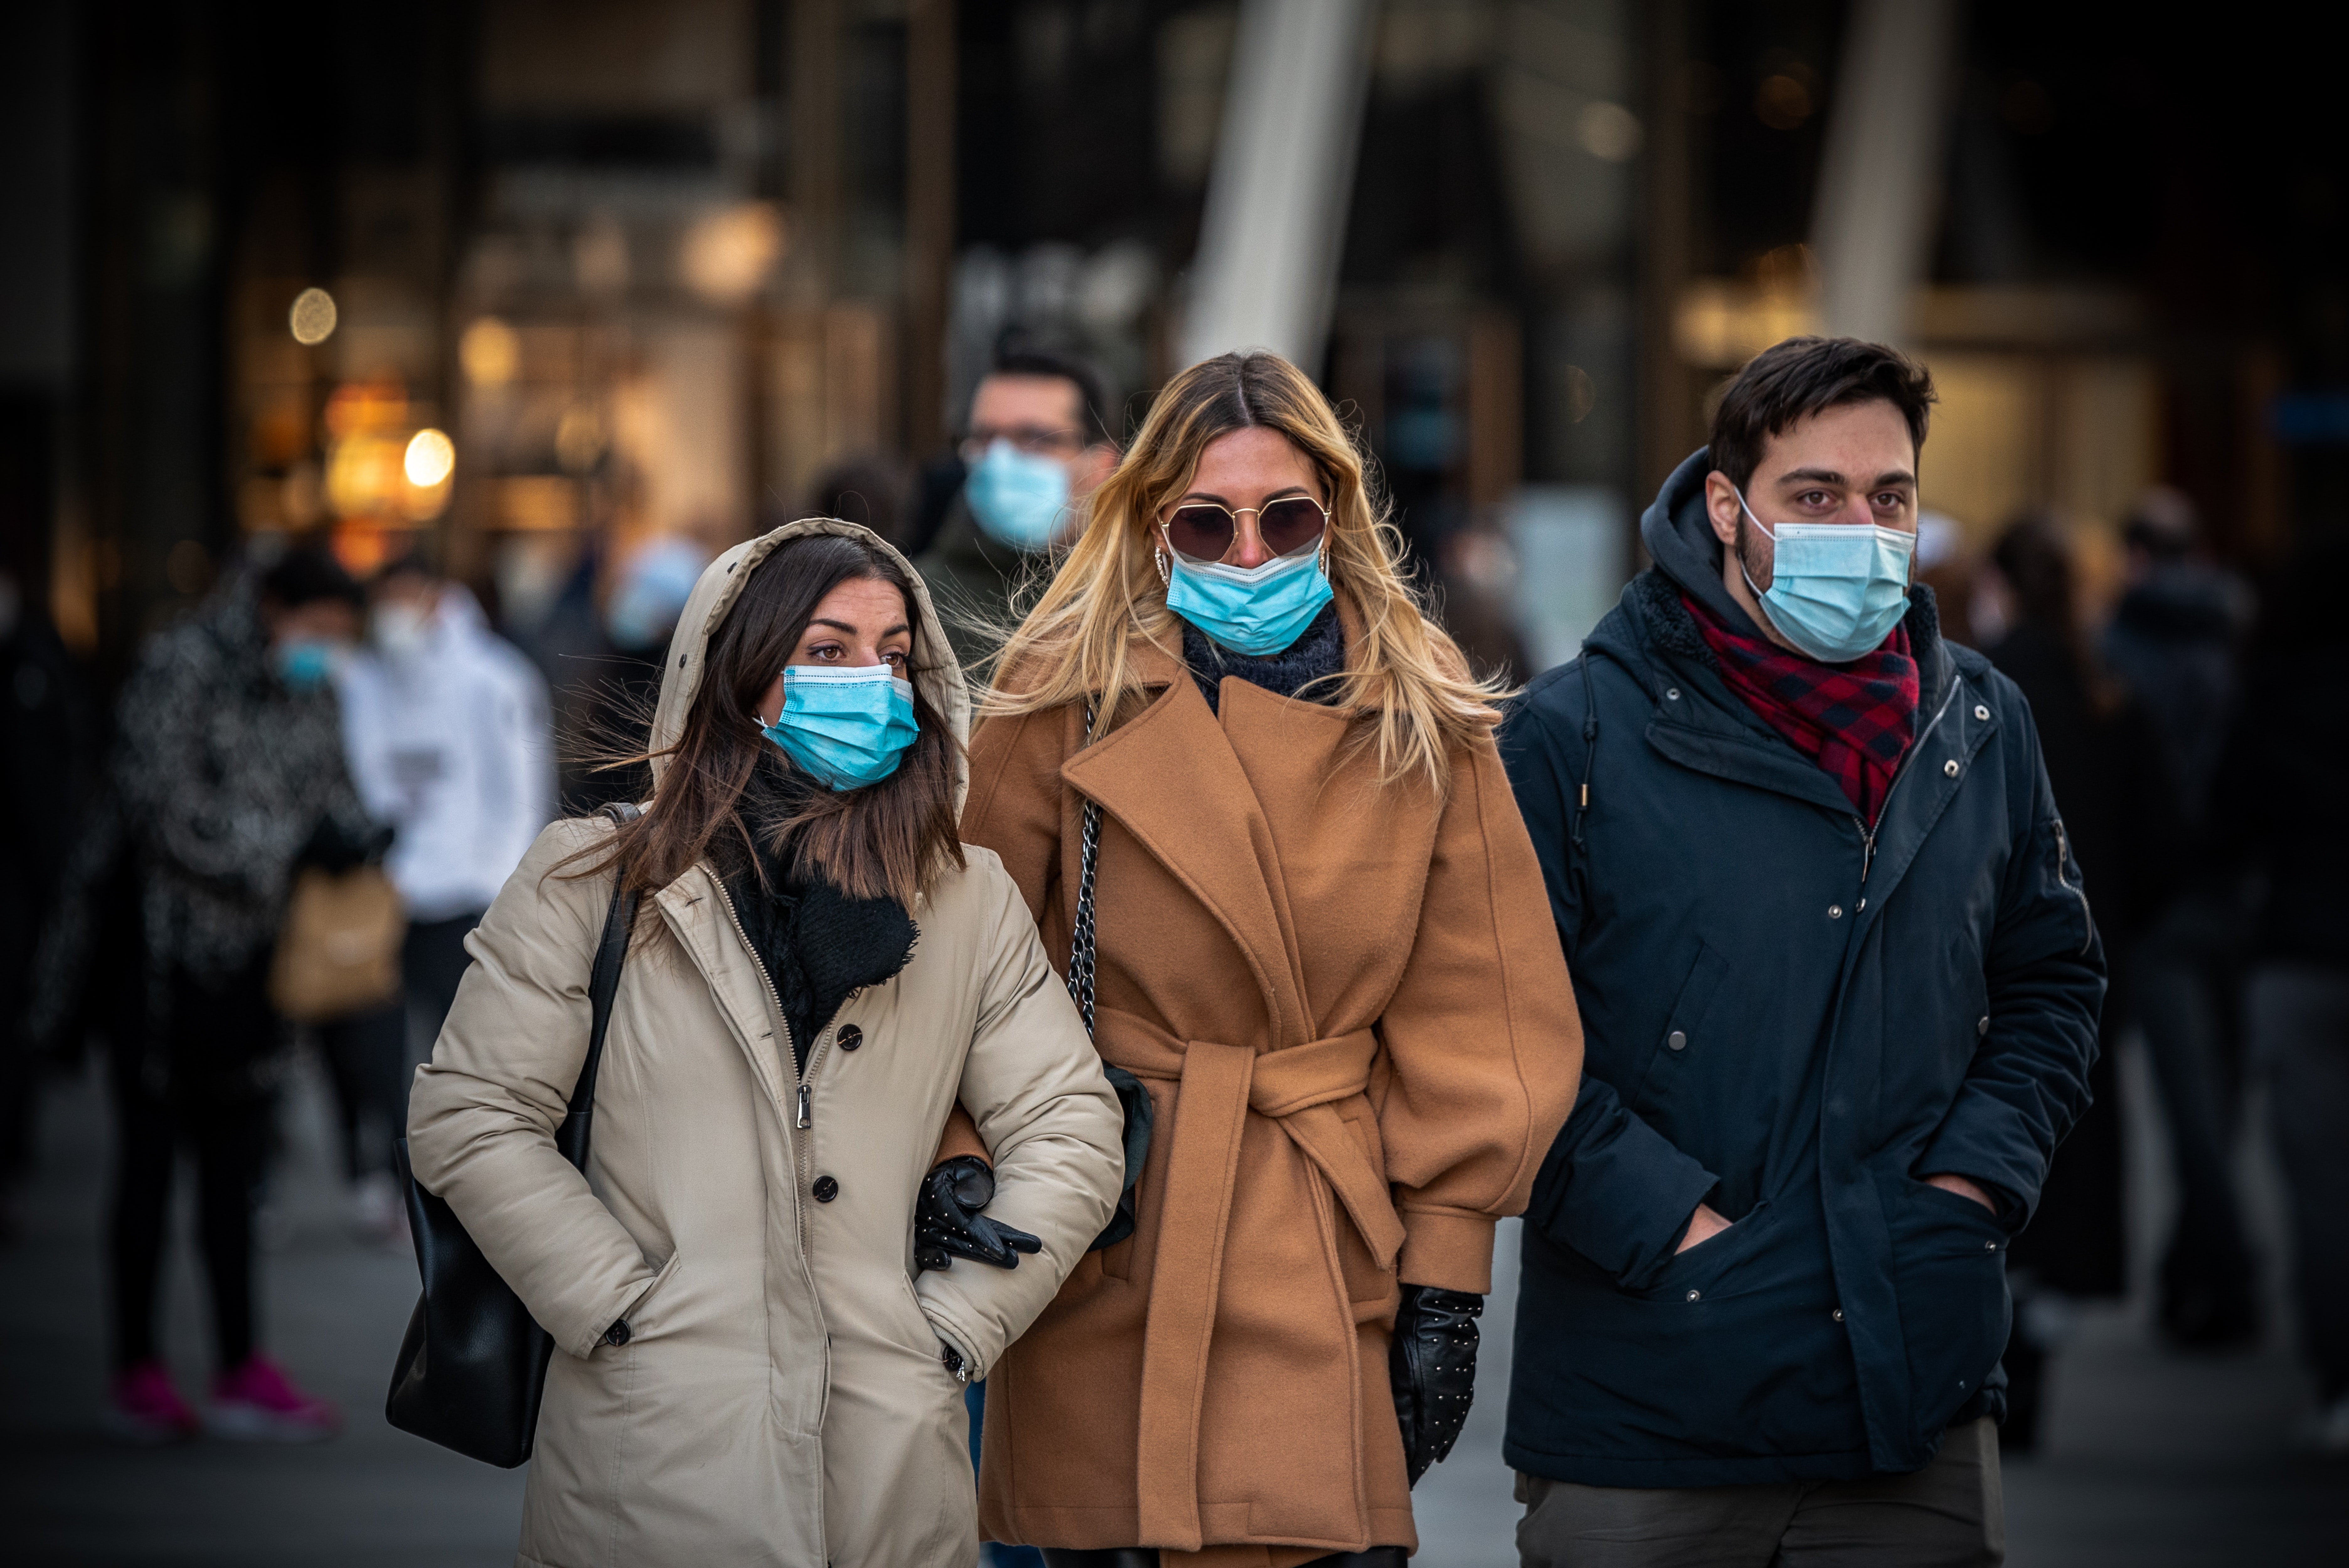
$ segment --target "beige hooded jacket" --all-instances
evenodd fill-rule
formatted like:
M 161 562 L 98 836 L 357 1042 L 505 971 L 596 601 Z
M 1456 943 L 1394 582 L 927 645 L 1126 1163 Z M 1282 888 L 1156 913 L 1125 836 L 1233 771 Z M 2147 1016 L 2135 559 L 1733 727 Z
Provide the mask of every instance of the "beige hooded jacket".
M 619 987 L 598 1084 L 590 1164 L 583 1178 L 553 1140 L 585 1052 L 590 964 L 613 882 L 555 868 L 611 829 L 578 820 L 547 828 L 467 944 L 473 961 L 412 1099 L 409 1136 L 416 1177 L 445 1200 L 558 1346 L 546 1380 L 517 1562 L 528 1567 L 970 1568 L 978 1552 L 962 1383 L 941 1361 L 947 1345 L 979 1377 L 1044 1308 L 1109 1216 L 1123 1178 L 1120 1111 L 1070 999 L 1047 962 L 1021 893 L 990 851 L 974 849 L 911 911 L 921 933 L 913 959 L 893 980 L 853 995 L 809 1048 L 799 1080 L 782 1021 L 719 880 L 703 864 L 647 899 Z M 993 1217 L 1041 1237 L 1044 1249 L 1008 1272 L 968 1263 L 915 1276 L 910 1224 L 917 1191 L 957 1096 L 995 1156 Z M 844 521 L 799 521 L 726 552 L 701 577 L 669 649 L 653 735 L 656 751 L 680 733 L 709 642 L 752 568 L 784 540 L 816 531 L 873 537 Z M 962 736 L 969 701 L 926 593 L 916 577 L 916 683 Z M 632 1331 L 623 1346 L 602 1343 L 618 1319 Z

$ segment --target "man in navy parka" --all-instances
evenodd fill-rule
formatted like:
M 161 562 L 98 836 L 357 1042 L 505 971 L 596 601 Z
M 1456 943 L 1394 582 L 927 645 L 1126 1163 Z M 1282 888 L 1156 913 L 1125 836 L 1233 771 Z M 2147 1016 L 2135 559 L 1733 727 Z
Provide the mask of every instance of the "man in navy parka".
M 1940 637 L 1930 589 L 1907 582 L 1930 380 L 1895 351 L 1850 340 L 1792 339 L 1754 360 L 1724 396 L 1709 446 L 1680 465 L 1640 525 L 1652 559 L 1572 662 L 1533 681 L 1504 725 L 1501 748 L 1538 852 L 1583 1016 L 1587 1070 L 1577 1108 L 1546 1160 L 1526 1213 L 1506 1449 L 1528 1510 L 1518 1538 L 1528 1563 L 1996 1563 L 2003 1552 L 1994 1423 L 2003 1413 L 2007 1242 L 2029 1219 L 2057 1145 L 2085 1106 L 2104 983 L 2102 951 L 2024 698 L 1980 655 Z

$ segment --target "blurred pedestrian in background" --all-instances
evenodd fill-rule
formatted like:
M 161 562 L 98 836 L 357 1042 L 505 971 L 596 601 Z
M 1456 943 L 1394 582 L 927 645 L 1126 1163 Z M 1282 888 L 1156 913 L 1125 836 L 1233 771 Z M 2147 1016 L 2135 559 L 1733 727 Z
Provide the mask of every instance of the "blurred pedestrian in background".
M 353 778 L 369 812 L 398 835 L 386 863 L 408 913 L 401 966 L 405 997 L 388 1038 L 364 1018 L 341 1030 L 340 1056 L 363 1058 L 344 1070 L 365 1086 L 389 1083 L 389 1099 L 370 1093 L 365 1100 L 379 1140 L 354 1161 L 362 1224 L 396 1233 L 398 1208 L 388 1175 L 390 1142 L 405 1128 L 409 1071 L 438 1033 L 469 961 L 463 942 L 555 809 L 546 684 L 523 655 L 492 633 L 471 591 L 442 577 L 420 548 L 384 569 L 371 588 L 370 644 L 343 664 L 340 680 L 345 738 Z
M 43 1020 L 67 1017 L 83 984 L 102 999 L 118 1121 L 110 1252 L 115 1363 L 107 1414 L 109 1429 L 133 1441 L 164 1441 L 203 1429 L 232 1439 L 303 1440 L 332 1435 L 338 1412 L 302 1389 L 260 1349 L 254 1303 L 254 1214 L 270 1149 L 285 1031 L 270 998 L 269 970 L 295 872 L 305 864 L 340 872 L 379 852 L 385 838 L 363 809 L 345 763 L 333 674 L 360 629 L 360 590 L 324 552 L 297 548 L 257 578 L 236 573 L 191 614 L 148 640 L 119 698 L 109 808 L 85 837 L 42 952 Z M 201 1424 L 160 1360 L 156 1327 L 174 1165 L 183 1146 L 195 1157 L 199 1239 L 210 1290 L 215 1372 Z M 127 894 L 127 919 L 105 920 L 102 901 L 109 884 Z
M 2174 1344 L 2209 1349 L 2249 1340 L 2259 1327 L 2255 1274 L 2234 1167 L 2242 1074 L 2239 1034 L 2251 916 L 2240 868 L 2209 854 L 2212 833 L 2228 830 L 2210 812 L 2210 794 L 2238 700 L 2240 652 L 2252 616 L 2252 596 L 2242 583 L 2204 556 L 2192 504 L 2178 490 L 2157 486 L 2139 499 L 2123 527 L 2127 585 L 2102 643 L 2103 660 L 2144 713 L 2164 754 L 2168 813 L 2179 826 L 2174 848 L 2158 852 L 2168 898 L 2138 934 L 2130 974 L 2116 965 L 2115 980 L 2131 993 L 2160 1097 L 2178 1191 L 2178 1211 L 2159 1264 L 2158 1321 Z
M 2127 1291 L 2122 1130 L 2115 1044 L 2123 1027 L 2138 1020 L 2130 983 L 2137 945 L 2184 866 L 2186 849 L 2168 760 L 2142 707 L 2099 667 L 2080 614 L 2077 575 L 2071 544 L 2054 519 L 2035 514 L 2013 523 L 1996 541 L 1987 570 L 1995 573 L 2006 630 L 1985 652 L 2028 701 L 2049 783 L 2075 857 L 2089 884 L 2111 979 L 2099 1024 L 2100 1049 L 2088 1080 L 2094 1099 L 2054 1158 L 2034 1218 L 2009 1249 L 2009 1277 L 2015 1299 L 2015 1318 L 2003 1364 L 2010 1378 L 2002 1443 L 2016 1452 L 2033 1448 L 2040 1426 L 2046 1360 L 2068 1332 L 2074 1301 L 2117 1298 Z
M 1588 1068 L 1575 1112 L 1541 1169 L 1527 1212 L 1506 1447 L 1526 1511 L 1517 1534 L 1526 1568 L 1711 1563 L 1997 1564 L 2006 1532 L 1995 1421 L 2006 1412 L 2007 1247 L 2038 1208 L 2052 1158 L 2086 1104 L 2104 971 L 2094 922 L 2027 706 L 2011 680 L 1941 634 L 1931 590 L 1910 578 L 1920 470 L 1934 387 L 1923 368 L 1889 348 L 1849 339 L 1793 338 L 1749 361 L 1718 404 L 1710 443 L 1674 471 L 1640 525 L 1655 566 L 1636 578 L 1575 661 L 1536 680 L 1504 725 L 1502 749 L 1542 863 L 1587 1029 Z
M 557 737 L 562 811 L 589 812 L 608 802 L 641 800 L 651 791 L 650 777 L 641 766 L 607 767 L 605 758 L 633 754 L 653 707 L 662 680 L 661 657 L 709 553 L 695 541 L 679 535 L 661 535 L 642 542 L 621 559 L 603 603 L 600 624 L 604 640 L 600 647 L 566 649 L 565 720 Z
M 1042 581 L 1050 548 L 1071 540 L 1085 501 L 1117 464 L 1118 451 L 1100 372 L 1081 359 L 1039 348 L 1014 346 L 1000 352 L 974 395 L 959 455 L 967 471 L 959 491 L 916 562 L 937 600 L 958 660 L 974 674 L 997 645 L 1021 587 Z
M 49 623 L 36 586 L 29 590 L 16 563 L 0 564 L 0 1245 L 16 1235 L 17 1190 L 30 1177 L 40 1063 L 26 1023 L 37 933 L 58 892 L 88 789 L 95 727 L 77 668 Z
M 2256 871 L 2264 891 L 2258 908 L 2253 968 L 2248 988 L 2247 1031 L 2252 1064 L 2266 1083 L 2272 1129 L 2288 1190 L 2300 1333 L 2319 1401 L 2315 1441 L 2330 1453 L 2349 1453 L 2349 814 L 2344 813 L 2342 780 L 2349 762 L 2349 686 L 2340 673 L 2349 652 L 2349 621 L 2340 614 L 2341 586 L 2349 576 L 2349 545 L 2336 539 L 2302 548 L 2261 595 L 2261 621 L 2243 682 L 2244 698 L 2214 781 L 2209 821 L 2221 856 Z
M 867 451 L 844 458 L 828 466 L 815 480 L 810 497 L 794 516 L 834 518 L 867 527 L 885 542 L 902 548 L 909 526 L 908 503 L 912 481 L 902 465 L 887 454 Z

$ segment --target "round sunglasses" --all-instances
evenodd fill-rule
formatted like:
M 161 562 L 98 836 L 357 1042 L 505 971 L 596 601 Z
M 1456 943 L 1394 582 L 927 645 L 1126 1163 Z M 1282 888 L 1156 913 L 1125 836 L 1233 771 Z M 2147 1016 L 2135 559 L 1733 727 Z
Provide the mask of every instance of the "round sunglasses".
M 1213 502 L 1187 501 L 1174 508 L 1162 521 L 1169 544 L 1185 555 L 1199 561 L 1218 562 L 1233 548 L 1237 536 L 1239 514 L 1253 513 L 1264 545 L 1273 555 L 1286 555 L 1309 545 L 1322 534 L 1331 512 L 1309 497 L 1289 497 L 1269 501 L 1262 507 L 1232 509 Z

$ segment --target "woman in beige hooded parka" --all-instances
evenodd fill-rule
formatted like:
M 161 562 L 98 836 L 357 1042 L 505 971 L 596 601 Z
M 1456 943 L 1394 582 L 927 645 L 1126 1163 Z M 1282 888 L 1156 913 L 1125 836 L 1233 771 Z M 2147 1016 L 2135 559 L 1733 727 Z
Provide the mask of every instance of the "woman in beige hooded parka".
M 730 549 L 703 573 L 670 646 L 650 742 L 657 786 L 637 821 L 564 820 L 547 829 L 467 944 L 473 963 L 413 1095 L 409 1136 L 417 1179 L 444 1199 L 556 1343 L 539 1419 L 517 1563 L 528 1567 L 969 1568 L 978 1550 L 962 1393 L 1040 1313 L 1110 1215 L 1123 1180 L 1120 1112 L 1069 996 L 1045 960 L 1024 897 L 991 852 L 956 842 L 968 700 L 925 587 L 895 552 L 853 524 L 813 519 Z M 1041 1245 L 1012 1267 L 916 1272 L 910 1216 L 957 1098 L 992 1155 L 996 1191 L 987 1216 Z M 888 664 L 920 731 L 889 777 L 860 787 L 833 775 L 783 709 L 843 680 L 871 696 L 874 664 Z M 618 865 L 643 892 L 596 1088 L 591 1159 L 583 1177 L 554 1143 L 586 1045 L 590 964 Z M 892 951 L 865 973 L 854 965 L 876 941 Z

